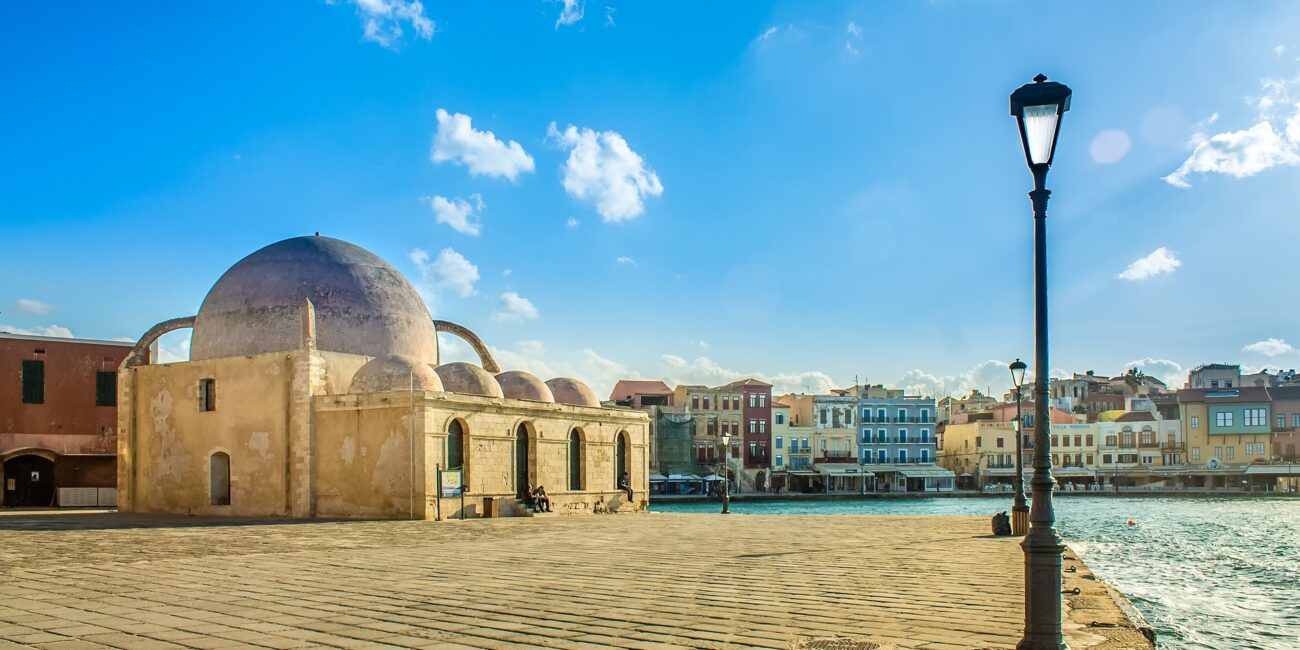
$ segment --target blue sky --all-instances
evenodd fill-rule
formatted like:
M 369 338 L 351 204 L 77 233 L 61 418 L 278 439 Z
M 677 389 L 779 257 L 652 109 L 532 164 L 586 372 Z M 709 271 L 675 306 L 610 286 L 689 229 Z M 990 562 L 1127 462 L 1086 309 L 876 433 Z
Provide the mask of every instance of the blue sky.
M 358 243 L 391 261 L 418 285 L 436 315 L 477 329 L 508 366 L 585 378 L 602 394 L 620 375 L 717 384 L 750 373 L 796 391 L 867 379 L 940 394 L 1004 384 L 1008 359 L 1033 356 L 1030 180 L 1006 103 L 1009 92 L 1041 71 L 1075 89 L 1051 175 L 1052 365 L 1055 370 L 1118 373 L 1134 361 L 1168 380 L 1197 363 L 1237 360 L 1250 367 L 1299 367 L 1293 242 L 1299 241 L 1300 7 L 1286 2 L 1123 3 L 937 2 L 430 2 L 91 3 L 69 10 L 34 2 L 7 6 L 0 27 L 0 328 L 132 339 L 159 320 L 194 313 L 210 285 L 236 260 L 269 242 L 317 231 Z M 184 340 L 171 337 L 169 353 L 184 354 Z

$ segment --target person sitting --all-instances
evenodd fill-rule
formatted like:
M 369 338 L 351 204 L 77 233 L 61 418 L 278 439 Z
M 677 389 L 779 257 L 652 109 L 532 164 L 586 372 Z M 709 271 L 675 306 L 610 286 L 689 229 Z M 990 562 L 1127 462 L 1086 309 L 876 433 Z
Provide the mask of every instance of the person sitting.
M 626 492 L 627 499 L 630 503 L 634 500 L 633 495 L 633 490 L 630 484 L 630 477 L 627 472 L 623 472 L 618 481 L 618 489 L 622 490 Z
M 535 512 L 552 512 L 551 503 L 549 498 L 543 486 L 539 486 L 533 491 L 534 509 Z
M 531 509 L 535 509 L 536 505 L 535 489 L 530 484 L 524 493 L 522 500 L 525 507 Z
M 1009 515 L 1004 511 L 994 515 L 992 520 L 993 534 L 997 536 L 1010 536 L 1012 532 Z

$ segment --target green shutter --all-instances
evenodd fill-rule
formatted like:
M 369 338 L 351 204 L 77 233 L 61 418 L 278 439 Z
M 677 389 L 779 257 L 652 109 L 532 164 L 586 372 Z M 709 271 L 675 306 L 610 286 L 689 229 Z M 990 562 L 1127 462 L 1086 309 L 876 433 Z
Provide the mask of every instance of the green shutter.
M 22 402 L 30 404 L 44 404 L 44 386 L 45 382 L 44 369 L 44 362 L 40 360 L 22 360 Z
M 117 388 L 117 377 L 116 372 L 110 371 L 98 371 L 96 379 L 96 406 L 116 406 Z

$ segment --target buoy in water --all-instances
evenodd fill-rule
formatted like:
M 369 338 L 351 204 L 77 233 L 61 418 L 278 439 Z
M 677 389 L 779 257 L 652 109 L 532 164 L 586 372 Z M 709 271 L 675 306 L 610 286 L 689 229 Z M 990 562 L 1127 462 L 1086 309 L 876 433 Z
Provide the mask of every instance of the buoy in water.
M 1127 525 L 1132 526 L 1136 524 L 1136 523 L 1134 520 L 1130 519 L 1128 520 L 1127 521 Z

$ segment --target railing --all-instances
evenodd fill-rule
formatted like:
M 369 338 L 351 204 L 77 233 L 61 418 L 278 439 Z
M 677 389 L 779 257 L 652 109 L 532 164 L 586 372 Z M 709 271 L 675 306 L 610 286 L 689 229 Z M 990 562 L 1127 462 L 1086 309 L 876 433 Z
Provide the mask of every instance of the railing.
M 887 416 L 883 418 L 873 417 L 859 418 L 859 422 L 863 424 L 872 423 L 920 424 L 932 424 L 936 422 L 933 419 L 928 417 L 924 418 L 913 416 L 904 417 L 900 418 Z

